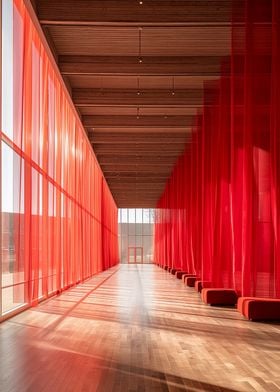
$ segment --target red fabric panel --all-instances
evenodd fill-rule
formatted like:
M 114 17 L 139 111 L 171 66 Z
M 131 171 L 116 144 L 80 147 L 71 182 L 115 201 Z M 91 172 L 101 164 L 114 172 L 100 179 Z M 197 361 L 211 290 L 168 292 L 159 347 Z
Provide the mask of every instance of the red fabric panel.
M 12 136 L 6 129 L 2 129 L 1 138 L 14 154 L 13 176 L 14 180 L 14 200 L 15 212 L 2 214 L 3 224 L 13 219 L 13 234 L 15 246 L 15 258 L 12 284 L 23 283 L 25 288 L 25 303 L 35 303 L 41 298 L 66 288 L 118 263 L 117 208 L 80 122 L 41 41 L 22 0 L 14 0 L 13 17 L 13 57 L 13 125 Z
M 280 174 L 280 84 L 279 70 L 280 66 L 280 30 L 280 6 L 277 0 L 246 0 L 233 3 L 232 24 L 232 44 L 230 57 L 221 63 L 221 79 L 205 83 L 203 106 L 198 113 L 193 125 L 192 141 L 178 161 L 157 206 L 155 233 L 155 262 L 186 270 L 199 276 L 206 281 L 211 281 L 214 287 L 235 288 L 239 295 L 270 297 L 280 297 L 280 240 L 279 236 Z

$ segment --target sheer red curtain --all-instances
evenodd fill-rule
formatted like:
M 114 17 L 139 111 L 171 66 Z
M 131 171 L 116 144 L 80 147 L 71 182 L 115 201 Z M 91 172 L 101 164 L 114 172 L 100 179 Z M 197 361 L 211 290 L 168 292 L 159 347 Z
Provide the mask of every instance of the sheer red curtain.
M 46 50 L 22 0 L 13 0 L 9 22 L 13 31 L 3 30 L 3 39 L 10 40 L 6 45 L 10 58 L 1 59 L 6 64 L 3 77 L 11 81 L 6 83 L 7 110 L 2 112 L 2 153 L 11 159 L 2 160 L 2 172 L 8 171 L 11 178 L 13 192 L 7 197 L 12 199 L 12 209 L 7 199 L 5 212 L 2 204 L 2 230 L 6 227 L 7 235 L 2 237 L 2 248 L 10 247 L 10 254 L 3 261 L 3 277 L 2 288 L 14 286 L 14 303 L 36 303 L 39 299 L 66 288 L 118 263 L 117 208 L 77 115 L 66 93 L 59 76 L 48 56 Z M 5 194 L 5 186 L 2 181 L 2 194 Z M 5 109 L 5 102 L 1 107 Z M 4 266 L 6 261 L 9 267 Z
M 275 0 L 245 0 L 240 2 L 232 2 L 232 43 L 231 56 L 221 64 L 221 76 L 219 81 L 205 83 L 203 109 L 197 116 L 193 129 L 192 143 L 187 147 L 183 156 L 179 159 L 162 197 L 158 202 L 155 243 L 155 261 L 166 265 L 175 266 L 195 273 L 204 280 L 210 280 L 214 287 L 233 287 L 242 295 L 280 297 L 280 252 L 279 248 L 280 158 L 279 128 L 280 124 L 279 111 L 280 98 L 279 91 L 279 2 Z

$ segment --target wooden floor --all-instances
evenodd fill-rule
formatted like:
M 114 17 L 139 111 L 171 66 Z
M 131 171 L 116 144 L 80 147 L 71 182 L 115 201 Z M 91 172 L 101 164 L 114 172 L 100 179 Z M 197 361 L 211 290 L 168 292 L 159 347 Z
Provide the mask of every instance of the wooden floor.
M 121 265 L 96 276 L 90 280 L 5 322 L 0 325 L 0 344 L 1 362 L 0 366 L 1 392 L 35 392 L 48 391 L 53 392 L 122 391 L 237 391 L 280 391 L 280 324 L 253 323 L 246 320 L 233 309 L 208 307 L 202 303 L 199 296 L 193 289 L 184 287 L 182 283 L 166 272 L 152 265 Z

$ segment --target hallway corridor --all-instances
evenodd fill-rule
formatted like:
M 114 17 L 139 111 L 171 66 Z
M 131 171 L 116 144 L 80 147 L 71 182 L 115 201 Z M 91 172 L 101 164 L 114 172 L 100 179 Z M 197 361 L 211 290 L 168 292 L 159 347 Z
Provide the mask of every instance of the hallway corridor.
M 233 309 L 208 307 L 201 302 L 198 294 L 192 288 L 187 288 L 168 273 L 153 265 L 118 265 L 75 287 L 1 324 L 0 328 L 1 338 L 1 379 L 0 390 L 7 392 L 41 392 L 134 391 L 248 391 L 280 391 L 280 386 L 280 325 L 248 322 Z

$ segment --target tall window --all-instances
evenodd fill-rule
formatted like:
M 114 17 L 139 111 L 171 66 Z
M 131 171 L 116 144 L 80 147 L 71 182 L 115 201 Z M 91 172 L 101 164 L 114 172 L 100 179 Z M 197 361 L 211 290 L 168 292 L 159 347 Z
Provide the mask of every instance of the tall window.
M 117 208 L 97 162 L 87 137 L 75 112 L 58 73 L 54 68 L 45 46 L 28 13 L 23 0 L 4 0 L 2 4 L 2 63 L 0 152 L 1 158 L 1 212 L 0 317 L 9 315 L 20 308 L 33 304 L 117 263 L 118 259 L 117 224 Z
M 118 209 L 119 235 L 119 249 L 120 261 L 123 263 L 153 263 L 153 243 L 154 213 L 154 209 Z

